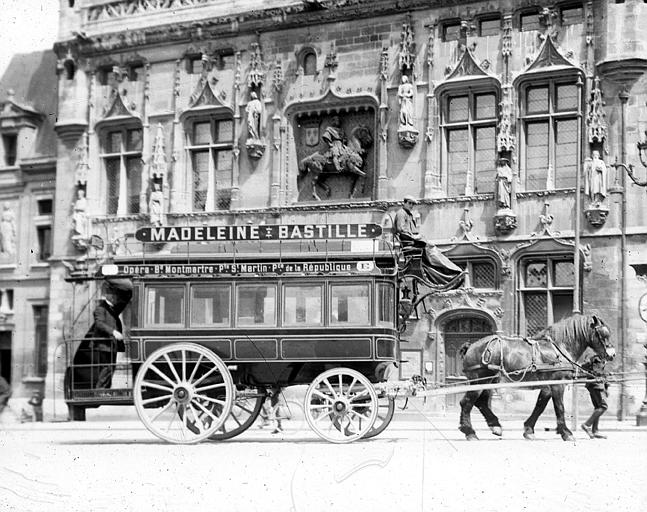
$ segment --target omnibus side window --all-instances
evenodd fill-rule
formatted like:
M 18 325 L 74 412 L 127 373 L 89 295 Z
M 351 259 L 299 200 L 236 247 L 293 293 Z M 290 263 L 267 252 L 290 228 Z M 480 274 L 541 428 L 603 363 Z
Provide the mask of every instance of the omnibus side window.
M 276 285 L 241 285 L 237 286 L 237 325 L 242 326 L 276 326 Z
M 179 325 L 184 326 L 185 294 L 185 287 L 182 285 L 173 285 L 169 286 L 152 286 L 147 288 L 146 293 L 146 324 L 149 326 L 162 326 Z
M 284 287 L 283 300 L 284 304 L 283 311 L 283 325 L 288 326 L 304 325 L 313 326 L 318 326 L 322 325 L 322 305 L 323 287 L 320 285 L 287 285 Z
M 377 288 L 377 326 L 393 327 L 395 325 L 394 310 L 394 286 L 389 283 L 378 283 Z
M 230 327 L 230 300 L 231 294 L 230 289 L 230 285 L 215 285 L 195 285 L 191 287 L 190 321 L 192 326 L 209 326 Z
M 331 285 L 331 315 L 330 320 L 332 325 L 370 325 L 369 288 L 369 284 L 358 284 L 354 285 Z

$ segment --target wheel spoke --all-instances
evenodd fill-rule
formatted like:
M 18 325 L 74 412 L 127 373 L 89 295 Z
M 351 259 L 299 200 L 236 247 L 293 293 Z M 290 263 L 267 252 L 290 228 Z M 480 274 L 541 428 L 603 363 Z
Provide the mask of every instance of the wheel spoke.
M 242 424 L 235 415 L 231 414 L 230 413 L 230 417 L 237 423 L 239 427 L 243 425 Z
M 353 379 L 351 383 L 346 392 L 346 393 L 347 396 L 351 396 L 351 391 L 353 387 L 357 381 L 357 378 L 355 377 L 353 377 Z
M 214 398 L 204 395 L 197 395 L 193 398 L 213 403 L 216 403 L 224 407 L 226 403 L 222 400 Z
M 198 401 L 197 401 L 194 397 L 195 403 L 198 407 L 200 409 L 209 416 L 215 421 L 218 421 L 218 419 L 212 412 L 207 409 Z
M 186 380 L 186 351 L 184 350 L 181 351 L 182 357 L 182 381 L 185 382 Z
M 152 370 L 165 380 L 166 382 L 174 388 L 177 384 L 177 382 L 173 382 L 171 379 L 155 366 L 154 362 L 150 367 L 151 371 Z
M 330 403 L 334 403 L 334 401 L 332 398 L 318 390 L 314 389 L 316 390 L 313 390 L 313 394 L 315 394 L 321 398 L 322 398 L 330 402 Z
M 201 353 L 199 357 L 199 358 L 193 369 L 189 378 L 188 381 L 190 383 L 192 382 L 196 372 L 199 367 L 202 360 L 204 356 Z
M 195 392 L 201 392 L 212 389 L 223 387 L 227 386 L 226 385 L 225 383 L 216 383 L 218 384 L 213 384 L 206 386 L 198 388 L 195 388 Z
M 170 395 L 165 395 L 142 400 L 142 404 L 147 404 L 152 403 L 163 400 L 172 398 L 173 394 L 168 394 Z
M 315 418 L 315 423 L 318 423 L 323 417 L 323 419 L 328 418 L 331 422 L 333 421 L 330 417 L 330 413 L 324 413 Z
M 166 352 L 163 356 L 166 361 L 172 372 L 174 377 L 175 377 L 177 382 L 181 382 L 181 380 L 178 375 L 176 370 L 167 353 Z
M 339 396 L 343 396 L 343 387 L 342 374 L 340 373 L 338 374 L 339 392 Z
M 331 407 L 330 405 L 326 404 L 310 404 L 309 407 L 311 409 L 330 409 Z
M 173 393 L 173 388 L 169 388 L 149 381 L 142 381 L 142 386 L 169 392 Z
M 168 404 L 158 411 L 156 413 L 153 417 L 150 418 L 150 422 L 152 423 L 156 421 L 158 417 L 159 417 L 172 406 L 175 402 L 171 400 Z
M 168 424 L 166 430 L 168 432 L 176 418 L 177 417 L 179 416 L 179 404 L 176 404 L 176 410 L 174 414 L 171 414 L 171 416 Z
M 218 370 L 219 369 L 215 366 L 212 368 L 198 379 L 198 380 L 192 383 L 195 387 L 196 386 L 206 378 L 214 372 Z
M 242 406 L 243 405 L 238 405 L 239 408 L 246 412 L 250 415 L 254 414 L 253 413 L 253 410 L 248 409 Z
M 351 402 L 358 400 L 356 399 L 369 395 L 370 398 L 370 395 L 369 390 L 365 388 L 364 390 L 352 397 L 350 399 Z
M 328 388 L 332 394 L 334 398 L 337 398 L 338 395 L 326 377 L 323 381 Z
M 202 426 L 203 426 L 197 413 L 193 407 L 191 403 L 189 403 L 188 406 L 192 413 L 194 418 L 195 418 L 195 425 L 197 429 L 201 434 L 203 431 Z M 185 411 L 185 415 L 188 416 L 186 413 L 186 409 Z M 187 423 L 187 427 L 188 429 L 188 425 Z

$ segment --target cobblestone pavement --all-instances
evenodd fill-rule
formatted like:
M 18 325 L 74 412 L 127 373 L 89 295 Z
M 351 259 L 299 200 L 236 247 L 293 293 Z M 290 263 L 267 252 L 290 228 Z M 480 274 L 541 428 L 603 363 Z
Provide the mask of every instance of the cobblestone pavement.
M 536 442 L 523 441 L 520 420 L 507 419 L 502 440 L 491 435 L 478 417 L 474 423 L 482 441 L 468 443 L 456 428 L 457 418 L 398 413 L 390 427 L 376 439 L 345 445 L 334 445 L 319 440 L 298 417 L 286 423 L 285 433 L 276 435 L 255 426 L 237 439 L 219 443 L 210 442 L 188 446 L 169 445 L 154 438 L 137 421 L 94 418 L 84 423 L 0 424 L 0 511 L 94 512 L 113 511 L 279 511 L 310 512 L 335 510 L 356 511 L 590 511 L 641 511 L 647 509 L 647 429 L 610 421 L 601 424 L 610 437 L 606 440 L 589 440 L 582 431 L 576 432 L 576 442 L 564 442 L 552 431 L 543 430 L 553 425 L 550 419 L 538 424 Z

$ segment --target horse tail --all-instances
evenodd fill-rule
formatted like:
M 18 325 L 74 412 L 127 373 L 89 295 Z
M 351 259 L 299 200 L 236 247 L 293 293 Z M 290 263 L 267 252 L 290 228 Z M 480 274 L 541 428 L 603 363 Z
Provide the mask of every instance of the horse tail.
M 471 344 L 470 342 L 466 342 L 459 348 L 458 353 L 461 358 L 464 358 Z

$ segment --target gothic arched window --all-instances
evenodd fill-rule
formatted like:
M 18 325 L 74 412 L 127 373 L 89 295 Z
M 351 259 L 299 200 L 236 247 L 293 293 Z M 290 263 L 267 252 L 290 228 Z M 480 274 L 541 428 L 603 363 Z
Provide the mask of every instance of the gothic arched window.
M 313 49 L 308 49 L 302 53 L 301 58 L 301 67 L 302 65 L 304 75 L 308 76 L 311 75 L 315 75 L 317 71 L 317 58 L 315 53 Z
M 142 127 L 136 123 L 128 126 L 106 126 L 101 133 L 101 155 L 106 178 L 106 214 L 117 215 L 136 214 L 140 212 L 140 197 L 142 185 Z
M 448 196 L 470 195 L 474 193 L 488 193 L 494 190 L 496 167 L 496 131 L 498 98 L 496 88 L 475 89 L 453 89 L 443 97 L 442 104 L 441 126 L 443 131 L 443 166 L 446 179 Z

